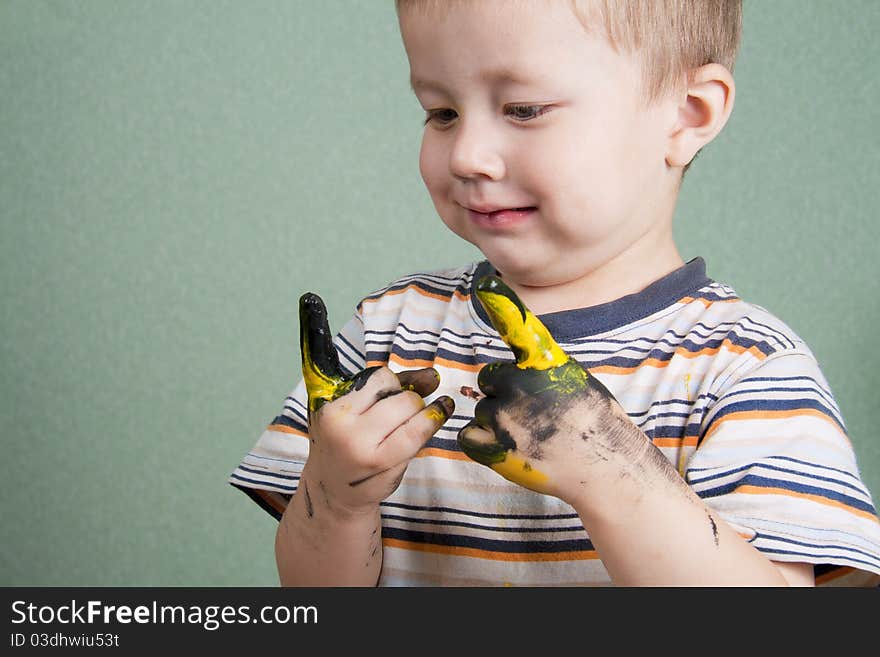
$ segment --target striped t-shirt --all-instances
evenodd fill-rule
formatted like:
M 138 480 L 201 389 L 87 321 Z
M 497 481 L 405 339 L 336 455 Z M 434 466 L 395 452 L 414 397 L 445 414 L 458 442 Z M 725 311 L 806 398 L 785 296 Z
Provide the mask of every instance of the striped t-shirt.
M 563 349 L 582 364 L 610 390 L 634 422 L 679 471 L 706 504 L 771 560 L 814 563 L 818 583 L 876 584 L 880 579 L 880 526 L 870 494 L 861 479 L 841 413 L 810 349 L 790 328 L 767 311 L 740 299 L 731 287 L 707 279 L 704 260 L 697 258 L 639 292 L 602 305 L 539 316 Z M 472 419 L 475 400 L 463 392 L 477 388 L 477 373 L 488 361 L 515 360 L 471 290 L 477 279 L 496 272 L 487 260 L 458 268 L 406 276 L 363 299 L 353 317 L 334 338 L 342 367 L 352 374 L 368 366 L 385 365 L 395 371 L 433 366 L 440 374 L 441 385 L 425 402 L 445 394 L 456 399 L 455 413 L 409 464 L 399 488 L 381 504 L 383 557 L 380 586 L 430 585 L 611 585 L 610 579 L 575 510 L 561 500 L 522 488 L 463 455 L 455 439 L 459 430 Z M 294 494 L 309 450 L 305 388 L 301 380 L 255 445 L 228 479 L 277 518 L 284 500 Z M 253 490 L 275 491 L 274 505 Z

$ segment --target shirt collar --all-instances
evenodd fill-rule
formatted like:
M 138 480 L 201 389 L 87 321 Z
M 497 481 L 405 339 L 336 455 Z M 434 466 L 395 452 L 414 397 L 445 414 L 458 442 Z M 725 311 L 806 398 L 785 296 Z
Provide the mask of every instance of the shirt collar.
M 654 282 L 638 292 L 599 305 L 538 315 L 540 319 L 557 341 L 563 342 L 612 330 L 649 316 L 671 305 L 713 282 L 706 274 L 706 265 L 702 257 L 695 257 L 684 265 Z M 487 259 L 477 264 L 469 290 L 472 304 L 478 316 L 490 327 L 491 323 L 485 310 L 474 293 L 474 285 L 485 275 L 497 275 L 497 271 Z

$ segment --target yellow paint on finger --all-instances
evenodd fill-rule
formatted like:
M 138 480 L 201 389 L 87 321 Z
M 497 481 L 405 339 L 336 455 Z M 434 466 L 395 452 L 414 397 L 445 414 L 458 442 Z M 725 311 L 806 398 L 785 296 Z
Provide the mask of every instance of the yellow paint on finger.
M 493 470 L 508 480 L 518 484 L 536 492 L 546 492 L 546 488 L 545 484 L 549 481 L 549 477 L 544 473 L 536 469 L 526 460 L 521 457 L 508 452 L 503 461 L 488 465 Z
M 310 409 L 314 411 L 317 400 L 332 401 L 345 393 L 352 383 L 345 379 L 331 377 L 323 373 L 312 360 L 307 342 L 301 346 L 303 363 L 302 372 L 308 395 Z
M 429 405 L 424 412 L 428 419 L 440 425 L 446 422 L 447 417 L 445 412 L 440 408 L 435 405 Z
M 520 308 L 511 299 L 504 295 L 487 291 L 478 291 L 477 294 L 490 316 L 496 329 L 506 343 L 517 350 L 517 364 L 521 369 L 530 368 L 544 370 L 564 364 L 570 358 L 559 346 L 543 323 L 529 310 L 525 308 L 525 321 Z

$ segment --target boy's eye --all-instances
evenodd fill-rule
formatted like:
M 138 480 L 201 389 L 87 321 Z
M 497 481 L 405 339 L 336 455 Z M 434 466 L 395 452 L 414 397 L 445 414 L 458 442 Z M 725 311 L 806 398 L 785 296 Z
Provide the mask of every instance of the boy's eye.
M 516 121 L 521 122 L 529 121 L 534 119 L 549 111 L 551 107 L 540 105 L 510 105 L 505 108 L 505 113 Z M 428 110 L 426 114 L 425 125 L 433 121 L 441 125 L 446 125 L 454 120 L 458 115 L 453 109 L 438 109 L 434 110 Z
M 548 106 L 534 105 L 511 105 L 507 107 L 508 113 L 510 115 L 517 121 L 529 121 L 549 111 Z
M 452 121 L 457 115 L 455 111 L 450 109 L 439 109 L 435 110 L 428 110 L 426 113 L 425 125 L 432 121 L 436 121 L 442 125 L 444 125 Z

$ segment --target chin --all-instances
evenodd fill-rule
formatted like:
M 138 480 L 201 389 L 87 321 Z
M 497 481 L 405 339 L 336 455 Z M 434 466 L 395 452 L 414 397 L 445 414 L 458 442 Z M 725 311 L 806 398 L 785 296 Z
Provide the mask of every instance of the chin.
M 546 263 L 542 260 L 526 260 L 521 257 L 509 258 L 495 256 L 480 249 L 504 279 L 523 285 L 540 287 L 552 283 L 546 279 Z

